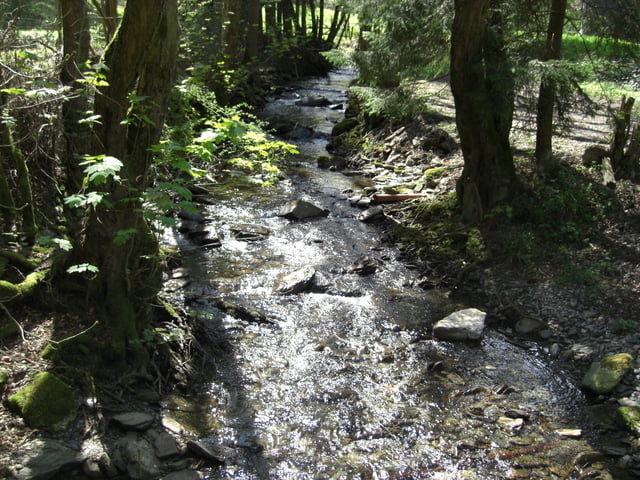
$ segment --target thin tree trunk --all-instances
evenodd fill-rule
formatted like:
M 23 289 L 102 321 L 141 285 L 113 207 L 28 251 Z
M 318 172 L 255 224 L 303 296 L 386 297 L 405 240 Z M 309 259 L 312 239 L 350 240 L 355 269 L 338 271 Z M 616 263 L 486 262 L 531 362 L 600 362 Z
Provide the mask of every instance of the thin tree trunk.
M 83 155 L 90 155 L 90 126 L 79 123 L 87 114 L 89 107 L 89 99 L 80 81 L 83 76 L 81 69 L 83 64 L 88 61 L 90 52 L 90 37 L 87 4 L 86 0 L 60 0 L 60 11 L 63 34 L 63 57 L 60 74 L 61 83 L 73 89 L 74 93 L 67 98 L 62 107 L 62 113 L 64 136 L 66 143 L 66 152 L 63 160 L 65 167 L 69 191 L 79 191 L 82 185 L 84 174 L 80 164 Z
M 623 178 L 627 179 L 631 177 L 634 169 L 632 164 L 626 160 L 625 150 L 631 129 L 631 115 L 636 98 L 623 96 L 619 112 L 614 118 L 613 131 L 613 135 L 610 148 L 612 165 L 617 178 Z
M 246 63 L 250 63 L 256 60 L 260 55 L 262 40 L 261 41 L 262 27 L 262 14 L 260 0 L 247 0 L 247 19 L 246 48 L 244 61 Z
M 7 159 L 7 163 L 15 169 L 17 192 L 17 196 L 12 195 L 6 200 L 10 203 L 6 207 L 11 207 L 10 202 L 12 198 L 15 201 L 17 197 L 18 203 L 16 210 L 20 212 L 22 233 L 26 242 L 30 245 L 34 244 L 38 229 L 35 217 L 34 201 L 32 192 L 30 175 L 26 159 L 23 153 L 15 143 L 12 130 L 6 122 L 0 122 L 0 154 Z M 0 91 L 0 108 L 7 104 L 7 94 Z
M 553 133 L 553 124 L 556 88 L 555 81 L 548 76 L 543 75 L 540 86 L 537 110 L 537 122 L 536 145 L 535 153 L 539 168 L 544 171 L 552 170 L 557 166 L 553 159 L 552 143 Z M 552 0 L 547 36 L 546 50 L 543 61 L 561 59 L 562 40 L 567 4 L 567 0 Z

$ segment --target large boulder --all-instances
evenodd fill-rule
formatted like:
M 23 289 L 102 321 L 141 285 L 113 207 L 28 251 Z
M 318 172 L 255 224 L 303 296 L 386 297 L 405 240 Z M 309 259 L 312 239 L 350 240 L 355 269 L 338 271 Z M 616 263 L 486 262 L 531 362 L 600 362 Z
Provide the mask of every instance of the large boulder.
M 591 367 L 582 380 L 582 386 L 591 391 L 600 394 L 604 394 L 613 390 L 628 370 L 632 367 L 633 361 L 633 357 L 626 353 L 620 353 L 606 357 L 599 361 L 592 363 Z
M 452 341 L 478 340 L 482 338 L 485 322 L 486 313 L 474 308 L 470 308 L 454 312 L 436 323 L 433 328 L 433 333 L 436 338 L 441 340 Z
M 324 217 L 328 216 L 328 212 L 304 200 L 295 200 L 285 204 L 279 211 L 278 216 L 294 220 L 300 220 L 310 218 Z
M 51 427 L 71 418 L 75 413 L 75 404 L 71 388 L 51 372 L 42 372 L 35 375 L 31 384 L 9 397 L 8 402 L 11 409 L 23 417 L 26 423 L 33 428 Z

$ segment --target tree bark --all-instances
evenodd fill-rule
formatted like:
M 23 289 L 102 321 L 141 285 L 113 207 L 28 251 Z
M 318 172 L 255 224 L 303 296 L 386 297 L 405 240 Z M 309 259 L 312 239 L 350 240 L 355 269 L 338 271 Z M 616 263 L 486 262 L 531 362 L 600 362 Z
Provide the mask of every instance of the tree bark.
M 23 153 L 15 143 L 12 130 L 6 122 L 0 122 L 0 158 L 0 163 L 6 163 L 15 169 L 15 180 L 17 188 L 17 195 L 14 196 L 11 192 L 0 192 L 8 204 L 3 206 L 8 212 L 12 208 L 11 201 L 18 201 L 19 206 L 15 210 L 20 213 L 22 233 L 26 242 L 30 245 L 34 244 L 38 229 L 35 214 L 34 200 L 31 185 L 31 179 L 28 166 L 27 161 Z M 7 94 L 0 91 L 0 109 L 2 111 L 7 103 Z M 3 175 L 4 181 L 0 181 L 0 188 L 5 189 L 4 183 L 8 187 L 7 177 Z
M 95 99 L 95 113 L 100 115 L 101 123 L 94 126 L 94 153 L 116 157 L 123 162 L 119 180 L 110 179 L 101 191 L 109 196 L 109 204 L 101 203 L 91 214 L 86 224 L 84 240 L 74 247 L 74 263 L 90 263 L 100 268 L 99 273 L 89 286 L 89 299 L 103 320 L 105 352 L 115 362 L 139 363 L 145 361 L 145 353 L 137 338 L 150 321 L 151 303 L 161 285 L 157 240 L 152 234 L 142 212 L 140 196 L 149 183 L 149 170 L 152 159 L 150 147 L 158 141 L 164 121 L 169 93 L 173 85 L 173 76 L 178 44 L 177 0 L 128 0 L 119 29 L 104 55 L 103 62 L 108 66 L 107 77 L 108 86 L 101 87 Z M 114 241 L 118 233 L 123 241 Z
M 90 39 L 87 0 L 60 0 L 60 9 L 63 43 L 63 57 L 60 74 L 60 78 L 63 85 L 71 87 L 74 91 L 72 95 L 68 96 L 62 107 L 63 133 L 66 143 L 66 150 L 63 161 L 65 167 L 69 191 L 79 191 L 82 185 L 84 174 L 80 164 L 82 156 L 90 154 L 90 126 L 79 123 L 89 109 L 89 98 L 80 81 L 83 76 L 82 71 L 82 65 L 89 60 L 90 48 Z
M 451 63 L 451 85 L 456 108 L 456 121 L 464 159 L 464 169 L 456 187 L 464 221 L 473 223 L 481 220 L 485 212 L 511 197 L 517 185 L 515 170 L 509 139 L 513 113 L 514 83 L 501 34 L 501 19 L 498 8 L 501 3 L 488 0 L 455 0 L 455 15 L 452 28 Z
M 556 89 L 555 81 L 547 75 L 543 75 L 540 85 L 537 109 L 537 126 L 535 155 L 540 169 L 544 171 L 551 171 L 557 166 L 553 156 L 552 145 L 554 112 Z M 561 59 L 562 40 L 567 4 L 567 0 L 552 0 L 546 43 L 546 49 L 543 61 Z
M 633 174 L 634 170 L 634 166 L 629 156 L 625 154 L 625 148 L 629 139 L 632 126 L 631 115 L 636 98 L 623 96 L 621 101 L 620 110 L 614 118 L 613 129 L 613 135 L 610 148 L 612 165 L 617 178 L 629 179 Z

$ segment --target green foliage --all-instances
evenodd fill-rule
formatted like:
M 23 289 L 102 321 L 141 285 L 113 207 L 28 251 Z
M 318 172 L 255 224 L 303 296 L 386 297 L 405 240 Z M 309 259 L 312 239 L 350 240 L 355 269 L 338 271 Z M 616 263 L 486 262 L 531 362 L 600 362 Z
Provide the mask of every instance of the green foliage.
M 233 107 L 222 107 L 218 105 L 213 94 L 205 89 L 196 76 L 185 81 L 176 89 L 172 103 L 175 107 L 165 139 L 160 149 L 165 162 L 184 171 L 196 176 L 204 170 L 212 170 L 221 176 L 242 178 L 248 181 L 269 184 L 274 182 L 280 173 L 278 165 L 291 155 L 297 153 L 295 146 L 274 139 L 267 134 L 262 124 L 256 117 L 245 112 L 242 105 Z M 193 166 L 203 169 L 197 171 Z
M 585 245 L 599 235 L 597 228 L 598 222 L 615 210 L 616 206 L 615 198 L 611 192 L 603 186 L 592 183 L 577 171 L 568 168 L 560 169 L 553 177 L 541 177 L 530 196 L 519 207 L 523 210 L 519 213 L 531 226 L 542 240 L 562 244 Z
M 358 102 L 365 116 L 371 118 L 381 118 L 391 123 L 408 121 L 418 117 L 422 114 L 430 112 L 427 102 L 422 98 L 409 86 L 392 89 L 384 89 L 369 87 L 355 86 L 350 89 L 351 93 Z
M 353 61 L 358 66 L 360 75 L 359 82 L 364 85 L 387 88 L 399 85 L 403 79 L 422 78 L 427 69 L 446 60 L 449 50 L 450 24 L 453 13 L 453 2 L 444 2 L 432 0 L 405 0 L 400 2 L 393 0 L 366 0 L 361 3 L 358 14 L 361 31 L 360 49 L 353 54 Z
M 184 329 L 177 327 L 169 329 L 161 327 L 157 327 L 144 330 L 141 336 L 141 341 L 144 343 L 154 347 L 171 342 L 180 342 L 186 339 L 188 335 Z

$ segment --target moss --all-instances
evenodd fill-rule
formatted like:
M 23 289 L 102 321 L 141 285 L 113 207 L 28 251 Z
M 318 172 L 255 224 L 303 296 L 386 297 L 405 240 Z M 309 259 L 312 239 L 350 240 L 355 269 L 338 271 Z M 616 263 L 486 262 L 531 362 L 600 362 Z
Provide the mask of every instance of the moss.
M 640 407 L 627 407 L 623 406 L 618 408 L 618 413 L 624 425 L 632 431 L 636 433 L 640 433 Z
M 16 284 L 6 281 L 0 280 L 0 302 L 8 302 L 14 300 L 19 300 L 33 293 L 39 284 L 48 274 L 49 269 L 30 273 L 21 283 Z
M 633 357 L 626 353 L 612 355 L 607 357 L 598 362 L 594 362 L 589 370 L 585 375 L 582 382 L 583 386 L 594 392 L 601 394 L 607 393 L 613 390 L 625 373 L 631 368 L 633 361 Z
M 8 382 L 9 375 L 9 372 L 5 370 L 0 370 L 0 387 Z
M 42 372 L 34 375 L 32 384 L 9 397 L 9 405 L 12 410 L 22 416 L 28 425 L 34 428 L 50 427 L 73 415 L 75 408 L 72 391 L 68 385 L 53 374 L 48 372 Z
M 437 185 L 437 181 L 445 174 L 446 170 L 440 166 L 435 168 L 431 168 L 424 171 L 423 176 L 423 181 L 425 185 L 429 188 L 433 188 Z

